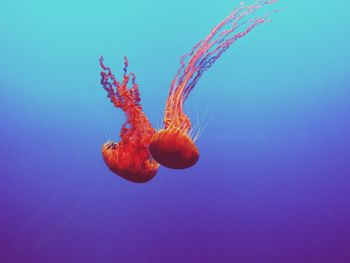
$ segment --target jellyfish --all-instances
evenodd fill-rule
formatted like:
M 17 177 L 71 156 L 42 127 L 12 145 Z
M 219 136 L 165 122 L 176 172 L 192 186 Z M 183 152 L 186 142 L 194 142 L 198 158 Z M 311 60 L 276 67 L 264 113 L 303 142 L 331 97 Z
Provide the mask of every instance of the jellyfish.
M 277 0 L 270 1 L 258 1 L 251 5 L 244 6 L 243 2 L 236 8 L 222 22 L 215 26 L 206 38 L 200 41 L 192 48 L 191 52 L 182 56 L 180 60 L 180 67 L 172 81 L 166 102 L 163 122 L 165 126 L 155 133 L 150 142 L 149 149 L 152 156 L 157 162 L 164 166 L 175 169 L 184 169 L 193 166 L 199 160 L 199 151 L 190 135 L 191 129 L 191 123 L 189 117 L 184 113 L 183 108 L 184 103 L 204 72 L 212 66 L 215 62 L 234 42 L 248 34 L 252 29 L 268 20 L 269 12 L 263 17 L 259 17 L 248 19 L 245 18 L 267 4 L 274 4 Z
M 120 108 L 126 115 L 126 121 L 122 126 L 120 133 L 120 142 L 107 141 L 102 147 L 102 155 L 105 162 L 111 171 L 127 180 L 138 183 L 143 183 L 149 181 L 156 175 L 159 165 L 151 156 L 148 149 L 150 141 L 155 132 L 147 117 L 142 110 L 140 103 L 140 95 L 138 86 L 135 81 L 135 76 L 133 73 L 127 74 L 128 62 L 128 58 L 124 56 L 123 83 L 118 82 L 109 67 L 105 66 L 102 55 L 100 59 L 100 64 L 102 68 L 101 75 L 101 83 L 103 87 L 107 92 L 107 96 L 116 108 Z M 131 87 L 128 86 L 131 76 Z
M 245 6 L 243 2 L 237 7 L 221 22 L 212 29 L 207 37 L 195 44 L 190 52 L 182 56 L 180 60 L 180 67 L 171 83 L 165 106 L 163 122 L 165 126 L 156 132 L 141 107 L 139 90 L 133 73 L 127 74 L 128 61 L 125 56 L 123 82 L 119 84 L 109 67 L 104 65 L 102 56 L 99 61 L 102 68 L 101 77 L 101 83 L 113 105 L 126 113 L 126 121 L 123 125 L 120 132 L 120 142 L 107 141 L 102 147 L 102 156 L 109 169 L 118 175 L 130 181 L 140 183 L 147 182 L 155 176 L 160 165 L 174 169 L 184 169 L 195 165 L 199 159 L 199 151 L 192 136 L 193 132 L 190 119 L 183 109 L 184 103 L 204 72 L 211 67 L 222 54 L 234 43 L 259 25 L 269 21 L 268 17 L 271 12 L 267 13 L 262 17 L 249 18 L 250 15 L 266 5 L 275 3 L 279 0 L 259 0 L 253 4 Z M 127 86 L 131 77 L 131 87 Z

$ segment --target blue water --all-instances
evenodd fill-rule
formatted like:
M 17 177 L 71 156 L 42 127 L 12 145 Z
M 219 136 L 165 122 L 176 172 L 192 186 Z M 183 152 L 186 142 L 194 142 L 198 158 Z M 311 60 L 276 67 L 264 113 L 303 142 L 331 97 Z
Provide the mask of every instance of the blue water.
M 123 113 L 111 105 L 99 83 L 98 57 L 103 54 L 106 62 L 120 79 L 124 55 L 128 55 L 131 70 L 135 73 L 140 87 L 143 107 L 155 127 L 160 124 L 168 87 L 179 65 L 179 58 L 201 39 L 239 3 L 231 0 L 204 1 L 198 0 L 156 1 L 17 1 L 0 2 L 0 166 L 0 263 L 35 262 L 121 262 L 182 262 L 291 263 L 350 262 L 350 160 L 350 70 L 349 1 L 282 1 L 274 7 L 281 11 L 272 15 L 273 22 L 262 25 L 232 46 L 202 78 L 186 103 L 186 109 L 193 122 L 204 128 L 198 141 L 201 158 L 195 167 L 181 171 L 160 168 L 156 177 L 150 183 L 139 185 L 128 182 L 112 174 L 103 163 L 99 147 L 108 139 L 118 140 L 119 129 L 124 120 Z

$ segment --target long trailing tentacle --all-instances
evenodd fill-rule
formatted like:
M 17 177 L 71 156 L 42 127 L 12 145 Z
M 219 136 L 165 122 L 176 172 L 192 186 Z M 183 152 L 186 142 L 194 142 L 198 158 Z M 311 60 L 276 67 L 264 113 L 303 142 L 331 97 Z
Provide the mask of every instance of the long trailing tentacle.
M 215 62 L 234 42 L 248 34 L 253 29 L 257 26 L 267 21 L 266 17 L 270 13 L 268 13 L 263 17 L 259 17 L 247 20 L 243 20 L 246 16 L 255 12 L 266 4 L 273 4 L 279 0 L 274 0 L 268 1 L 259 1 L 252 5 L 248 6 L 243 6 L 243 3 L 233 11 L 230 15 L 214 28 L 198 49 L 198 51 L 192 56 L 184 75 L 191 75 L 184 88 L 183 99 L 187 98 L 191 90 L 192 90 L 203 73 L 212 66 Z M 236 32 L 245 25 L 249 25 L 243 28 L 242 32 Z M 178 84 L 181 85 L 181 81 L 184 77 L 183 75 Z M 224 30 L 228 25 L 229 29 Z
M 183 112 L 183 103 L 196 85 L 198 81 L 205 71 L 210 68 L 223 53 L 235 42 L 249 33 L 253 29 L 259 25 L 268 21 L 268 12 L 264 17 L 249 18 L 249 15 L 255 12 L 267 4 L 274 4 L 279 0 L 259 0 L 253 4 L 245 6 L 243 2 L 231 12 L 229 16 L 216 26 L 213 29 L 205 39 L 198 42 L 189 53 L 181 57 L 180 62 L 180 67 L 172 81 L 166 106 L 166 110 L 164 120 L 165 128 L 174 125 L 183 125 L 183 120 L 189 119 Z M 183 130 L 187 130 L 191 127 L 189 121 L 186 121 Z

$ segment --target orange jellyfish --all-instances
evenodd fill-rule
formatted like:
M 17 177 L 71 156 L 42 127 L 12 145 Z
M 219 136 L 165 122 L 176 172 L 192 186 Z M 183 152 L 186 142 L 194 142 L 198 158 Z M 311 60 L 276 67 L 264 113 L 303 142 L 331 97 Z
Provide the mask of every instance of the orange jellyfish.
M 246 35 L 257 26 L 267 21 L 269 13 L 262 17 L 249 18 L 249 15 L 255 12 L 267 4 L 275 4 L 278 0 L 265 1 L 259 0 L 253 4 L 245 6 L 243 2 L 226 18 L 213 29 L 206 38 L 200 41 L 192 48 L 191 52 L 181 57 L 179 70 L 172 81 L 165 107 L 164 120 L 164 127 L 157 132 L 153 129 L 140 104 L 140 97 L 138 86 L 135 82 L 135 74 L 127 74 L 128 61 L 125 57 L 124 75 L 122 84 L 118 82 L 109 68 L 104 65 L 102 56 L 99 62 L 103 70 L 101 74 L 101 83 L 115 107 L 122 109 L 125 113 L 127 119 L 120 132 L 121 141 L 117 143 L 110 141 L 105 143 L 102 147 L 102 153 L 104 161 L 113 172 L 130 181 L 141 183 L 149 181 L 156 175 L 159 164 L 175 169 L 183 169 L 193 166 L 199 160 L 199 151 L 190 135 L 192 130 L 190 120 L 183 110 L 184 103 L 204 72 L 211 67 L 220 56 L 236 41 Z M 131 88 L 127 88 L 131 76 Z
M 105 66 L 101 56 L 100 63 L 103 70 L 101 73 L 101 83 L 103 87 L 107 92 L 108 96 L 115 107 L 122 109 L 126 115 L 126 121 L 123 125 L 120 132 L 120 142 L 116 143 L 111 140 L 102 145 L 102 155 L 105 162 L 109 169 L 120 176 L 130 181 L 138 183 L 143 183 L 149 181 L 156 175 L 159 165 L 150 155 L 148 148 L 151 139 L 155 132 L 148 119 L 142 110 L 140 103 L 140 96 L 138 86 L 135 82 L 135 76 L 133 73 L 127 74 L 128 61 L 125 56 L 123 82 L 119 84 L 109 67 Z M 131 87 L 127 88 L 131 76 Z
M 180 61 L 181 65 L 171 84 L 169 94 L 166 103 L 164 118 L 164 128 L 160 130 L 153 136 L 149 147 L 152 157 L 160 164 L 173 169 L 184 169 L 192 166 L 199 160 L 199 153 L 198 149 L 189 135 L 191 128 L 191 123 L 189 117 L 183 112 L 183 105 L 190 93 L 197 83 L 204 71 L 211 67 L 220 56 L 224 52 L 237 40 L 247 34 L 258 25 L 268 21 L 266 18 L 268 14 L 262 18 L 244 19 L 250 14 L 261 8 L 266 4 L 272 4 L 278 1 L 276 0 L 270 1 L 259 1 L 254 4 L 245 7 L 243 3 L 238 7 L 226 18 L 213 29 L 205 39 L 197 43 L 192 49 L 190 53 L 183 56 Z

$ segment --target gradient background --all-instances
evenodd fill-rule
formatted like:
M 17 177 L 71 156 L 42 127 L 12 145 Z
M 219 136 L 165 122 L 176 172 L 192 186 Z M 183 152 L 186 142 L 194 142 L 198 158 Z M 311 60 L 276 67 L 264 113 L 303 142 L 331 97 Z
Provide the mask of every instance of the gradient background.
M 0 262 L 61 262 L 202 262 L 271 263 L 350 262 L 350 87 L 350 38 L 349 1 L 282 1 L 274 7 L 283 9 L 272 16 L 273 22 L 259 27 L 230 48 L 203 77 L 187 102 L 186 109 L 194 123 L 208 124 L 197 143 L 202 156 L 197 165 L 188 170 L 176 171 L 161 167 L 155 179 L 144 185 L 130 183 L 112 174 L 102 162 L 100 147 L 108 138 L 117 140 L 120 126 L 124 120 L 122 112 L 111 105 L 99 83 L 98 57 L 103 53 L 106 62 L 120 79 L 124 55 L 128 55 L 131 71 L 135 72 L 141 90 L 143 107 L 154 125 L 159 125 L 168 87 L 179 65 L 179 58 L 230 12 L 239 1 L 227 0 L 205 1 L 200 0 L 154 1 L 41 1 L 1 1 L 0 6 L 0 155 Z

